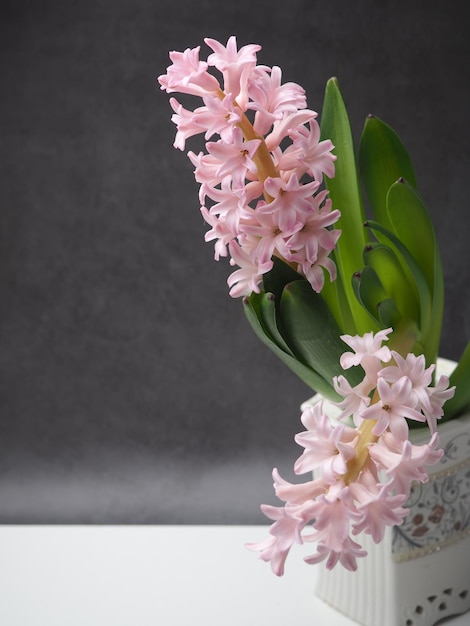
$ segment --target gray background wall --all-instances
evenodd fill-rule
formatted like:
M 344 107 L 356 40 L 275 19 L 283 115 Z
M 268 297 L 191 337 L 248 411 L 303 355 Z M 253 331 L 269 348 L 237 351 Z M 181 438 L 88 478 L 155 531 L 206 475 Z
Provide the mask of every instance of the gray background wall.
M 192 169 L 185 156 L 172 148 L 174 133 L 166 94 L 158 89 L 155 78 L 168 67 L 168 50 L 197 46 L 206 35 L 225 41 L 233 33 L 241 44 L 262 43 L 260 62 L 283 67 L 284 80 L 298 81 L 307 89 L 309 106 L 320 112 L 325 81 L 338 75 L 357 137 L 367 114 L 373 112 L 396 128 L 414 157 L 422 194 L 431 210 L 442 249 L 448 299 L 441 355 L 457 359 L 469 338 L 468 87 L 469 40 L 465 1 L 401 2 L 291 0 L 287 2 L 146 0 L 2 1 L 0 11 L 0 173 L 0 522 L 182 523 L 255 523 L 263 520 L 258 503 L 273 502 L 270 471 L 275 464 L 288 479 L 299 450 L 292 438 L 300 429 L 298 406 L 310 391 L 256 340 L 244 318 L 240 302 L 227 297 L 227 265 L 212 262 L 212 245 L 205 244 Z

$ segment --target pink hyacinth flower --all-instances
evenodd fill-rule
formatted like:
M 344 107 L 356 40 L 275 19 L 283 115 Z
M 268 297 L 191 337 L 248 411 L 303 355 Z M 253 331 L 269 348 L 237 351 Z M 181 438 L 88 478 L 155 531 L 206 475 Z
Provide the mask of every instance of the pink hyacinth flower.
M 346 352 L 341 356 L 340 363 L 344 370 L 356 365 L 361 365 L 368 375 L 376 374 L 381 367 L 383 367 L 382 363 L 390 362 L 391 356 L 390 349 L 386 346 L 382 346 L 382 342 L 388 339 L 387 335 L 391 333 L 393 329 L 389 328 L 376 333 L 370 332 L 366 333 L 362 336 L 341 335 L 341 339 L 355 351 L 353 352 Z
M 220 88 L 219 83 L 215 77 L 207 72 L 208 64 L 199 60 L 200 45 L 193 49 L 187 49 L 183 52 L 173 51 L 169 53 L 170 58 L 172 65 L 167 68 L 167 73 L 158 77 L 158 81 L 163 89 L 168 93 L 175 92 L 183 93 L 202 97 L 208 93 L 217 93 Z
M 299 177 L 306 173 L 316 180 L 321 181 L 324 174 L 330 178 L 333 178 L 335 174 L 335 164 L 336 156 L 331 152 L 334 147 L 330 140 L 320 141 L 320 127 L 315 120 L 309 120 L 309 127 L 303 125 L 296 128 L 291 134 L 293 142 L 284 152 L 278 162 L 278 167 L 283 170 L 295 170 Z
M 245 110 L 248 99 L 248 81 L 251 73 L 257 62 L 257 58 L 256 53 L 261 50 L 261 46 L 257 44 L 251 44 L 244 46 L 238 50 L 236 36 L 230 36 L 225 46 L 213 38 L 204 38 L 205 43 L 215 52 L 211 53 L 207 60 L 208 65 L 214 66 L 222 73 L 224 81 L 224 89 L 225 93 L 230 93 L 237 102 L 238 106 Z
M 379 393 L 380 400 L 361 411 L 360 415 L 364 420 L 371 419 L 377 421 L 373 429 L 373 433 L 378 436 L 382 435 L 388 427 L 399 440 L 405 440 L 408 436 L 408 426 L 405 418 L 411 419 L 421 422 L 425 421 L 425 416 L 414 408 L 414 398 L 412 395 L 412 383 L 405 375 L 396 382 L 389 385 L 383 378 L 379 378 L 377 382 L 377 389 Z
M 353 483 L 350 487 L 352 493 L 356 501 L 357 511 L 362 515 L 362 519 L 354 524 L 353 530 L 353 534 L 358 534 L 363 531 L 371 535 L 374 542 L 379 544 L 383 539 L 387 526 L 398 525 L 402 523 L 408 512 L 402 505 L 406 502 L 408 496 L 407 493 L 390 494 L 390 486 L 377 484 L 375 477 L 368 473 L 364 473 L 359 480 Z
M 264 561 L 269 561 L 273 572 L 278 576 L 282 576 L 284 573 L 285 562 L 290 550 L 295 543 L 299 544 L 303 544 L 302 532 L 310 516 L 308 512 L 309 505 L 300 504 L 302 505 L 287 505 L 283 507 L 276 507 L 268 505 L 262 505 L 261 508 L 264 514 L 270 519 L 275 521 L 270 528 L 269 532 L 271 536 L 265 540 L 257 543 L 251 543 L 245 544 L 245 547 L 251 550 L 260 552 L 260 559 Z
M 309 564 L 317 564 L 326 560 L 326 569 L 331 570 L 339 563 L 347 570 L 353 572 L 357 570 L 357 558 L 363 558 L 367 555 L 367 551 L 362 548 L 363 547 L 348 536 L 342 544 L 341 550 L 336 551 L 321 543 L 317 547 L 317 551 L 315 554 L 305 557 L 304 561 Z
M 284 113 L 292 113 L 305 108 L 306 104 L 305 90 L 295 83 L 281 83 L 282 75 L 281 68 L 273 65 L 272 69 L 256 67 L 251 74 L 249 84 L 249 91 L 250 101 L 247 108 L 256 111 L 253 125 L 256 132 L 262 135 L 266 135 L 275 121 L 282 119 Z
M 408 440 L 403 441 L 396 438 L 390 431 L 382 436 L 378 442 L 370 447 L 370 455 L 391 480 L 388 486 L 396 490 L 400 493 L 408 494 L 412 481 L 427 482 L 428 476 L 425 466 L 437 464 L 445 451 L 438 449 L 439 441 L 438 433 L 434 433 L 428 444 L 420 445 L 414 445 Z
M 355 456 L 356 452 L 352 444 L 358 435 L 355 429 L 342 425 L 332 426 L 330 420 L 323 412 L 322 403 L 318 403 L 313 407 L 309 407 L 303 412 L 301 420 L 307 430 L 296 435 L 294 440 L 305 449 L 294 465 L 294 470 L 298 475 L 321 468 L 322 479 L 328 483 L 333 483 L 339 475 L 344 474 L 347 469 L 347 462 Z
M 316 192 L 320 184 L 315 181 L 309 183 L 301 184 L 295 174 L 292 174 L 287 181 L 280 178 L 274 178 L 270 177 L 266 179 L 264 184 L 266 192 L 274 199 L 270 203 L 263 206 L 261 210 L 264 212 L 273 212 L 277 211 L 279 214 L 279 225 L 282 230 L 292 230 L 299 219 L 299 214 L 307 214 L 314 211 L 314 206 L 312 203 L 312 194 Z
M 206 146 L 210 155 L 219 161 L 219 166 L 217 170 L 217 174 L 221 179 L 228 174 L 232 177 L 233 187 L 236 190 L 244 188 L 247 172 L 254 174 L 256 173 L 256 166 L 253 160 L 254 155 L 260 144 L 260 140 L 256 139 L 244 142 L 241 130 L 236 127 L 233 131 L 232 142 L 226 143 L 221 140 L 216 142 L 208 142 Z
M 204 97 L 203 99 L 206 106 L 195 111 L 195 119 L 198 125 L 205 130 L 205 140 L 209 139 L 217 133 L 226 144 L 232 141 L 234 127 L 241 120 L 242 114 L 238 106 L 235 106 L 230 92 L 222 99 L 217 97 L 209 96 Z
M 329 486 L 321 477 L 307 482 L 294 484 L 287 481 L 281 477 L 277 469 L 278 468 L 274 468 L 272 474 L 274 483 L 273 484 L 276 496 L 285 502 L 296 505 L 301 504 L 315 500 L 318 496 L 328 491 Z
M 452 398 L 455 392 L 455 386 L 448 388 L 449 382 L 449 378 L 442 374 L 434 387 L 428 387 L 427 393 L 428 392 L 430 404 L 430 409 L 423 407 L 423 411 L 426 417 L 428 425 L 432 433 L 436 432 L 437 428 L 437 420 L 444 415 L 443 406 L 448 399 Z
M 239 269 L 235 270 L 227 279 L 227 283 L 231 288 L 229 293 L 232 297 L 247 296 L 252 292 L 259 293 L 262 275 L 270 270 L 273 265 L 272 261 L 267 262 L 261 267 L 252 253 L 244 249 L 234 240 L 229 243 L 229 249 L 231 257 L 231 265 L 239 265 Z

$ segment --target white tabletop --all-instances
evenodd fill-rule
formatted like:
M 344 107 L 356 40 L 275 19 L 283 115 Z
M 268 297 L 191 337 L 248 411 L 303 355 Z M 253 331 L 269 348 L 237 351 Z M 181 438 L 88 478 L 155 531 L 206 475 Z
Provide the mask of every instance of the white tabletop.
M 284 577 L 278 578 L 271 573 L 269 566 L 258 559 L 258 555 L 245 549 L 243 544 L 266 537 L 267 527 L 259 526 L 0 526 L 0 626 L 289 626 L 353 626 L 352 622 L 316 598 L 313 592 L 316 568 L 305 564 L 299 553 L 289 556 Z M 448 620 L 449 626 L 469 626 L 470 618 L 469 614 Z

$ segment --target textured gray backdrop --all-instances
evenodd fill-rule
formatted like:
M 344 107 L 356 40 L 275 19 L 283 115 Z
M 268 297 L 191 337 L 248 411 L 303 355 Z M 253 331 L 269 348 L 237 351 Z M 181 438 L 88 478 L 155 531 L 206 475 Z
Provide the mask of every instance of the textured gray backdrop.
M 292 437 L 300 428 L 298 406 L 310 393 L 251 333 L 239 303 L 227 297 L 227 265 L 212 262 L 212 245 L 205 244 L 192 169 L 184 154 L 172 149 L 174 133 L 167 95 L 159 90 L 155 78 L 168 67 L 168 50 L 197 46 L 206 35 L 225 41 L 233 33 L 241 45 L 256 42 L 263 45 L 260 62 L 283 67 L 284 79 L 300 82 L 307 90 L 309 107 L 320 111 L 325 81 L 338 75 L 357 138 L 366 115 L 373 112 L 397 129 L 413 156 L 422 193 L 431 210 L 442 247 L 447 303 L 441 355 L 457 359 L 469 337 L 469 237 L 468 24 L 465 1 L 315 1 L 127 0 L 35 1 L 2 1 L 0 11 L 1 100 L 0 105 L 0 522 L 181 523 L 256 523 L 264 520 L 258 509 L 260 502 L 273 502 L 270 471 L 275 464 L 288 479 L 299 450 Z

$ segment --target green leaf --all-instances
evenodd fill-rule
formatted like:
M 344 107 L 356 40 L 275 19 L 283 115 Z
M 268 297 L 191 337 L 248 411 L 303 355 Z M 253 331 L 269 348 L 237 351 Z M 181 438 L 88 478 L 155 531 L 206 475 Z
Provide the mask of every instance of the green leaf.
M 382 234 L 395 246 L 411 274 L 415 283 L 417 291 L 419 295 L 420 311 L 419 327 L 421 331 L 420 343 L 427 362 L 431 363 L 435 361 L 436 355 L 434 342 L 425 343 L 423 338 L 428 337 L 428 333 L 432 322 L 432 302 L 430 290 L 425 277 L 416 261 L 407 248 L 396 236 L 380 223 L 368 219 L 365 225 L 374 231 Z
M 434 291 L 434 274 L 436 241 L 433 226 L 429 215 L 423 203 L 414 189 L 404 179 L 400 180 L 391 185 L 386 198 L 386 205 L 392 231 L 408 249 L 413 256 L 427 280 L 430 290 Z
M 398 136 L 390 126 L 375 116 L 368 116 L 361 137 L 359 149 L 359 165 L 360 173 L 372 211 L 376 220 L 380 222 L 389 229 L 391 228 L 386 207 L 386 196 L 391 185 L 401 177 L 405 178 L 412 185 L 416 187 L 416 180 L 413 165 L 406 149 Z
M 380 328 L 386 328 L 390 327 L 397 328 L 400 326 L 403 317 L 394 300 L 388 296 L 379 278 L 373 268 L 366 266 L 361 272 L 356 274 L 353 279 L 353 285 L 358 299 L 373 318 L 379 325 Z
M 418 324 L 420 315 L 419 302 L 419 296 L 414 279 L 410 280 L 405 273 L 403 269 L 402 264 L 394 252 L 389 246 L 382 243 L 372 243 L 364 249 L 364 261 L 366 265 L 374 269 L 382 285 L 387 297 L 394 301 L 402 317 L 409 320 L 413 320 Z
M 273 268 L 263 276 L 263 285 L 265 293 L 272 293 L 275 297 L 277 303 L 279 303 L 284 287 L 291 282 L 302 279 L 302 276 L 289 265 L 278 257 L 273 257 Z
M 340 275 L 336 280 L 330 281 L 325 275 L 325 280 L 321 295 L 335 319 L 340 329 L 344 332 L 348 329 L 354 328 L 354 321 L 352 318 L 350 308 L 345 295 L 341 277 Z M 331 260 L 336 263 L 334 250 L 330 255 Z
M 434 361 L 438 352 L 441 333 L 444 305 L 444 288 L 443 273 L 437 241 L 431 219 L 425 206 L 415 190 L 405 181 L 399 181 L 391 186 L 387 198 L 387 209 L 393 231 L 414 258 L 427 282 L 431 297 L 431 304 L 429 324 L 423 331 L 423 342 L 427 345 L 430 358 Z
M 280 308 L 286 341 L 298 358 L 304 363 L 319 373 L 327 384 L 332 385 L 332 377 L 344 374 L 351 384 L 358 384 L 363 376 L 362 368 L 352 368 L 344 372 L 340 365 L 340 357 L 346 349 L 345 343 L 340 338 L 341 332 L 321 297 L 313 291 L 307 281 L 296 281 L 286 286 L 281 299 Z
M 326 290 L 324 297 L 333 311 L 348 309 L 343 315 L 344 325 L 343 330 L 349 334 L 363 333 L 372 330 L 370 318 L 357 301 L 351 283 L 352 275 L 362 267 L 362 251 L 368 240 L 367 234 L 362 225 L 365 217 L 356 163 L 353 139 L 347 112 L 336 78 L 332 78 L 327 82 L 321 120 L 321 131 L 322 139 L 330 139 L 335 147 L 333 152 L 337 157 L 335 164 L 335 177 L 331 179 L 325 177 L 325 183 L 332 201 L 332 208 L 341 210 L 341 216 L 335 226 L 343 231 L 337 243 L 337 253 L 335 257 L 340 287 L 336 290 Z M 330 299 L 338 298 L 342 292 L 346 297 L 342 303 L 333 304 Z
M 441 338 L 444 309 L 444 282 L 443 271 L 439 249 L 436 243 L 435 252 L 434 279 L 433 301 L 432 306 L 431 317 L 428 334 L 423 338 L 431 353 L 434 354 L 434 360 L 436 359 L 439 351 Z
M 456 389 L 453 398 L 447 400 L 444 406 L 444 416 L 441 418 L 440 423 L 444 422 L 455 417 L 457 417 L 470 409 L 470 342 L 469 342 L 455 369 L 449 378 L 449 386 L 455 385 Z
M 266 332 L 277 345 L 281 349 L 293 357 L 295 357 L 285 340 L 282 333 L 276 309 L 276 298 L 274 294 L 270 293 L 263 293 L 265 294 L 260 294 L 258 307 L 258 316 Z
M 265 294 L 259 297 L 259 314 L 264 326 L 269 332 L 273 340 L 283 349 L 294 356 L 291 350 L 284 340 L 282 325 L 282 321 L 279 314 L 279 306 L 283 290 L 287 284 L 296 280 L 305 280 L 301 275 L 285 262 L 277 257 L 273 257 L 273 268 L 263 276 L 263 283 Z
M 402 316 L 394 300 L 390 298 L 386 298 L 380 302 L 377 306 L 379 317 L 381 321 L 385 328 L 393 327 L 394 328 L 398 327 Z
M 353 288 L 359 301 L 377 323 L 382 324 L 378 312 L 378 304 L 388 297 L 375 271 L 371 268 L 366 266 L 361 271 L 356 273 L 353 278 Z
M 322 394 L 326 397 L 332 400 L 337 400 L 340 398 L 331 385 L 326 383 L 323 377 L 292 355 L 292 352 L 287 352 L 277 344 L 265 321 L 266 315 L 266 309 L 270 301 L 273 309 L 275 305 L 272 299 L 267 297 L 268 294 L 263 293 L 259 294 L 252 293 L 249 297 L 244 298 L 243 302 L 245 315 L 256 335 L 263 343 L 308 386 L 313 390 Z

